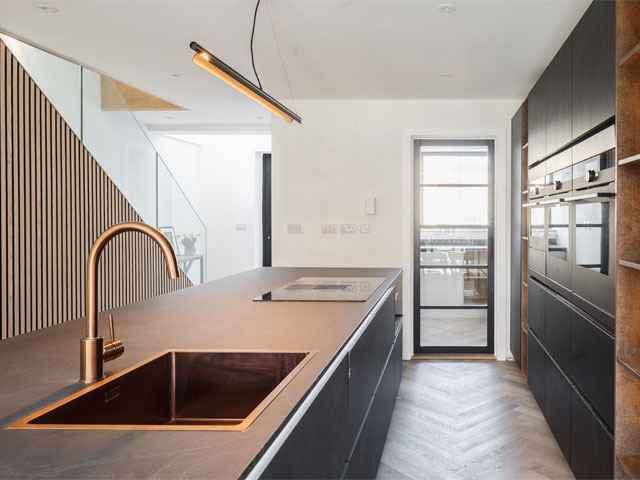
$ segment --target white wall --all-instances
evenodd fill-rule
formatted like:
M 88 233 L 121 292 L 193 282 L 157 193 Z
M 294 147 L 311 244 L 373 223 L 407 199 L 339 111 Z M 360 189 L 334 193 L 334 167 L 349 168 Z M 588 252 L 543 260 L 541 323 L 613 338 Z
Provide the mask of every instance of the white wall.
M 260 223 L 261 173 L 256 158 L 257 152 L 269 152 L 271 148 L 271 135 L 166 135 L 150 132 L 152 141 L 171 172 L 191 202 L 207 228 L 207 281 L 255 268 L 262 264 L 256 244 L 261 241 Z M 245 231 L 237 229 L 238 225 L 246 225 Z
M 413 193 L 412 145 L 414 138 L 495 138 L 495 255 L 495 351 L 498 359 L 503 360 L 509 356 L 507 315 L 508 309 L 509 220 L 508 209 L 509 194 L 508 161 L 510 119 L 520 104 L 521 100 L 306 100 L 296 100 L 297 109 L 303 120 L 303 125 L 291 125 L 275 120 L 272 127 L 273 155 L 273 266 L 343 266 L 400 267 L 404 268 L 404 356 L 409 359 L 413 352 L 412 289 L 413 241 L 412 237 Z M 320 235 L 321 223 L 370 223 L 369 235 Z M 375 216 L 364 215 L 364 200 L 368 195 L 377 197 L 377 211 Z M 304 223 L 304 234 L 287 234 L 288 223 Z

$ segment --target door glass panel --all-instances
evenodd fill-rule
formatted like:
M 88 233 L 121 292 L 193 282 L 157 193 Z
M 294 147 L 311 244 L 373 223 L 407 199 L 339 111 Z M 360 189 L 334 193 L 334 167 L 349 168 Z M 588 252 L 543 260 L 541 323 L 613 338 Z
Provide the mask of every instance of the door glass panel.
M 436 347 L 449 346 L 467 346 L 482 347 L 487 345 L 487 309 L 433 309 L 431 310 L 421 310 L 420 319 L 420 344 L 427 347 L 432 346 Z
M 488 187 L 430 187 L 422 186 L 421 190 L 422 202 L 422 212 L 421 221 L 422 225 L 487 225 L 488 207 L 487 203 L 488 193 Z M 437 204 L 438 208 L 434 208 Z
M 568 261 L 569 257 L 569 205 L 558 205 L 549 208 L 548 250 L 549 254 L 563 260 Z
M 490 172 L 492 161 L 487 142 L 436 142 L 422 141 L 418 152 L 419 170 L 416 204 L 419 221 L 419 296 L 420 330 L 417 335 L 426 352 L 432 347 L 442 351 L 442 347 L 466 348 L 471 347 L 488 348 L 488 312 L 490 284 L 490 217 L 492 213 L 489 202 Z
M 488 273 L 486 268 L 450 268 L 422 268 L 420 272 L 420 286 L 421 304 L 429 306 L 453 306 L 486 305 L 488 297 Z
M 609 274 L 609 218 L 610 204 L 607 202 L 598 202 L 596 203 L 580 203 L 576 204 L 576 263 L 581 266 L 600 273 L 607 275 Z
M 536 207 L 534 208 L 530 208 L 530 230 L 529 237 L 544 239 L 544 215 L 545 211 L 544 207 Z

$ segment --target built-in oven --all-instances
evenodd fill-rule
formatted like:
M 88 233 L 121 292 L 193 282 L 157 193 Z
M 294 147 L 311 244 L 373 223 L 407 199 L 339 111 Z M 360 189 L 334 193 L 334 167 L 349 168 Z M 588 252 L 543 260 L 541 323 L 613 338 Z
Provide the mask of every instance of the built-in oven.
M 528 253 L 528 266 L 542 275 L 546 274 L 545 248 L 546 250 L 546 211 L 545 206 L 537 204 L 531 204 L 528 209 L 529 222 L 528 233 L 529 252 Z
M 530 200 L 534 200 L 542 198 L 545 196 L 546 184 L 546 166 L 544 162 L 528 170 L 528 174 L 529 186 L 529 191 L 528 195 Z
M 573 301 L 579 306 L 611 328 L 615 328 L 615 279 L 616 265 L 615 242 L 615 192 L 601 192 L 579 194 L 567 199 L 572 204 L 573 212 L 574 258 L 572 268 L 572 281 Z
M 602 187 L 611 184 L 616 181 L 615 174 L 615 149 L 616 143 L 615 130 L 615 126 L 613 125 L 607 128 L 572 147 L 572 160 L 573 166 L 572 170 L 573 188 L 576 191 L 590 190 L 597 187 Z
M 566 296 L 570 296 L 572 286 L 573 264 L 574 254 L 572 246 L 573 244 L 573 232 L 572 228 L 573 210 L 571 203 L 559 200 L 556 200 L 549 203 L 547 207 L 546 250 L 546 276 L 565 289 L 562 293 Z
M 572 158 L 572 150 L 568 149 L 551 157 L 545 161 L 545 186 L 540 192 L 545 196 L 551 199 L 560 197 L 573 189 Z

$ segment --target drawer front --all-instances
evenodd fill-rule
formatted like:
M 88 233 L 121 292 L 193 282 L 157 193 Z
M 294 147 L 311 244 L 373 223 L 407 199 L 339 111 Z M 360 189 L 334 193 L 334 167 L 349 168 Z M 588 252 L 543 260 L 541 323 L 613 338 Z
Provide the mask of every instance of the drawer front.
M 614 442 L 611 436 L 598 420 L 592 411 L 577 393 L 572 389 L 571 412 L 571 467 L 577 479 L 613 479 Z
M 268 479 L 338 478 L 343 470 L 345 461 L 348 455 L 348 361 L 345 357 L 314 402 L 293 430 L 260 478 Z
M 587 319 L 580 313 L 572 311 L 571 367 L 569 372 L 573 380 L 584 395 L 603 419 L 609 428 L 613 430 L 614 420 L 615 348 L 615 342 L 613 337 Z
M 363 427 L 347 465 L 344 478 L 353 479 L 374 479 L 378 469 L 394 407 L 394 385 L 395 371 L 392 360 L 390 357 Z
M 364 420 L 377 384 L 379 380 L 394 339 L 394 297 L 393 292 L 385 301 L 361 337 L 349 353 L 350 378 L 349 383 L 349 441 L 352 446 Z
M 402 355 L 403 327 L 400 327 L 393 350 L 391 359 L 394 371 L 394 403 L 398 393 L 402 377 L 402 368 L 403 364 Z
M 553 294 L 547 291 L 545 305 L 545 333 L 544 344 L 551 355 L 565 371 L 569 371 L 569 365 L 571 353 L 572 314 L 572 310 L 568 305 Z
M 545 340 L 545 306 L 546 292 L 543 286 L 531 277 L 528 281 L 528 289 L 527 316 L 529 328 L 534 331 L 540 340 L 544 342 Z
M 546 355 L 545 362 L 545 368 L 544 407 L 543 413 L 567 461 L 570 461 L 571 449 L 571 395 L 573 390 L 567 379 L 550 358 Z
M 545 372 L 546 354 L 536 339 L 534 335 L 530 332 L 528 336 L 528 374 L 527 378 L 529 386 L 538 404 L 543 411 L 544 409 Z

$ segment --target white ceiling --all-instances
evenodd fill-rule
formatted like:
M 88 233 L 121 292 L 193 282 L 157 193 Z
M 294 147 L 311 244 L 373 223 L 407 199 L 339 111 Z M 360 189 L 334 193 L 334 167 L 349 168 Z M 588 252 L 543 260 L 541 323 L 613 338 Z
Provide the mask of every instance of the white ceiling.
M 587 0 L 263 0 L 259 10 L 255 41 L 256 64 L 264 89 L 281 100 L 290 97 L 268 14 L 269 8 L 294 99 L 366 99 L 523 98 L 589 5 Z M 47 13 L 35 8 L 35 1 L 1 1 L 0 6 L 0 29 L 64 55 L 171 102 L 188 108 L 189 112 L 145 113 L 137 116 L 147 124 L 232 125 L 270 123 L 270 117 L 264 109 L 193 64 L 189 42 L 197 41 L 252 80 L 249 41 L 255 0 L 168 1 L 164 0 L 42 1 L 58 8 L 58 13 Z M 437 6 L 446 1 L 454 4 L 458 9 L 450 15 L 438 12 Z

